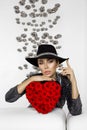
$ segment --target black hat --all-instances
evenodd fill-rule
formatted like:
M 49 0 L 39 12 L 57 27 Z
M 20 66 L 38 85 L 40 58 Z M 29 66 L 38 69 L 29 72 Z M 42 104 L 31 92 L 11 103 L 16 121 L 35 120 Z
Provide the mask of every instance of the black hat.
M 37 59 L 40 58 L 53 58 L 58 59 L 59 63 L 59 64 L 63 62 L 68 59 L 70 58 L 63 58 L 58 56 L 56 51 L 55 47 L 49 44 L 41 44 L 43 45 L 39 45 L 37 52 L 37 55 L 34 57 L 30 57 L 32 58 L 28 57 L 24 58 L 30 63 L 35 66 L 38 67 Z

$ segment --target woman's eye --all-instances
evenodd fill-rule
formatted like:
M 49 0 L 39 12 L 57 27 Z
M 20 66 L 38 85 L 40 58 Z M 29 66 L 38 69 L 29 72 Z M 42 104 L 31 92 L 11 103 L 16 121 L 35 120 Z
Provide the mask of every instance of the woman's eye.
M 49 60 L 50 63 L 54 61 L 53 60 Z
M 41 62 L 37 63 L 40 64 L 44 64 Z

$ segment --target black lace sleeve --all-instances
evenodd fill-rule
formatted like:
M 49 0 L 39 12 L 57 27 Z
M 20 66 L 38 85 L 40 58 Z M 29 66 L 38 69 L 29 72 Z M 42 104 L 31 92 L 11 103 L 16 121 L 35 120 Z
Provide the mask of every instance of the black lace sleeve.
M 80 94 L 77 99 L 72 99 L 71 107 L 69 103 L 70 102 L 67 102 L 69 110 L 72 115 L 80 115 L 82 112 L 82 105 L 80 97 Z
M 14 102 L 22 96 L 24 95 L 25 91 L 21 94 L 18 93 L 17 88 L 17 84 L 16 86 L 10 89 L 5 95 L 5 101 L 9 102 L 11 102 L 9 103 Z
M 15 102 L 15 101 L 25 94 L 26 90 L 24 90 L 22 94 L 19 94 L 17 90 L 17 86 L 19 85 L 16 85 L 16 86 L 10 89 L 9 90 L 5 95 L 5 101 L 9 102 L 12 103 L 10 102 Z M 33 73 L 31 74 L 29 74 L 26 79 L 22 81 L 22 83 L 32 76 L 34 75 L 38 75 Z
M 22 94 L 19 94 L 17 88 L 18 85 L 14 86 L 16 87 L 13 87 L 10 89 L 8 91 L 5 95 L 5 101 L 7 102 L 11 102 L 9 103 L 14 102 L 18 99 L 25 94 L 25 89 Z M 30 77 L 26 78 L 26 79 L 22 81 L 22 83 L 29 78 Z
M 68 108 L 70 113 L 73 115 L 78 115 L 82 113 L 82 104 L 81 100 L 80 95 L 75 99 L 72 99 L 72 88 L 71 83 L 68 78 L 65 77 L 64 81 L 63 79 L 63 84 L 65 87 L 65 96 L 67 103 Z

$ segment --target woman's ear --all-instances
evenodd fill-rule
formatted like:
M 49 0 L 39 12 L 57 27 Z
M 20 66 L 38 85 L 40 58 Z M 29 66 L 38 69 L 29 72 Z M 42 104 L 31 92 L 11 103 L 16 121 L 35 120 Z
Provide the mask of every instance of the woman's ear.
M 60 61 L 56 60 L 57 65 L 57 69 L 59 66 L 59 62 Z
M 59 63 L 57 63 L 57 69 L 59 67 Z

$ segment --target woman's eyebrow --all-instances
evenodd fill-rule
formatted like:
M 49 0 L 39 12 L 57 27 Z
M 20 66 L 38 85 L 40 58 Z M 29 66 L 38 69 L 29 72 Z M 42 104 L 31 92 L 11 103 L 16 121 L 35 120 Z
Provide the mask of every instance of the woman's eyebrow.
M 46 60 L 53 60 L 53 58 L 49 58 Z
M 42 59 L 38 59 L 38 62 L 42 62 L 44 60 Z

